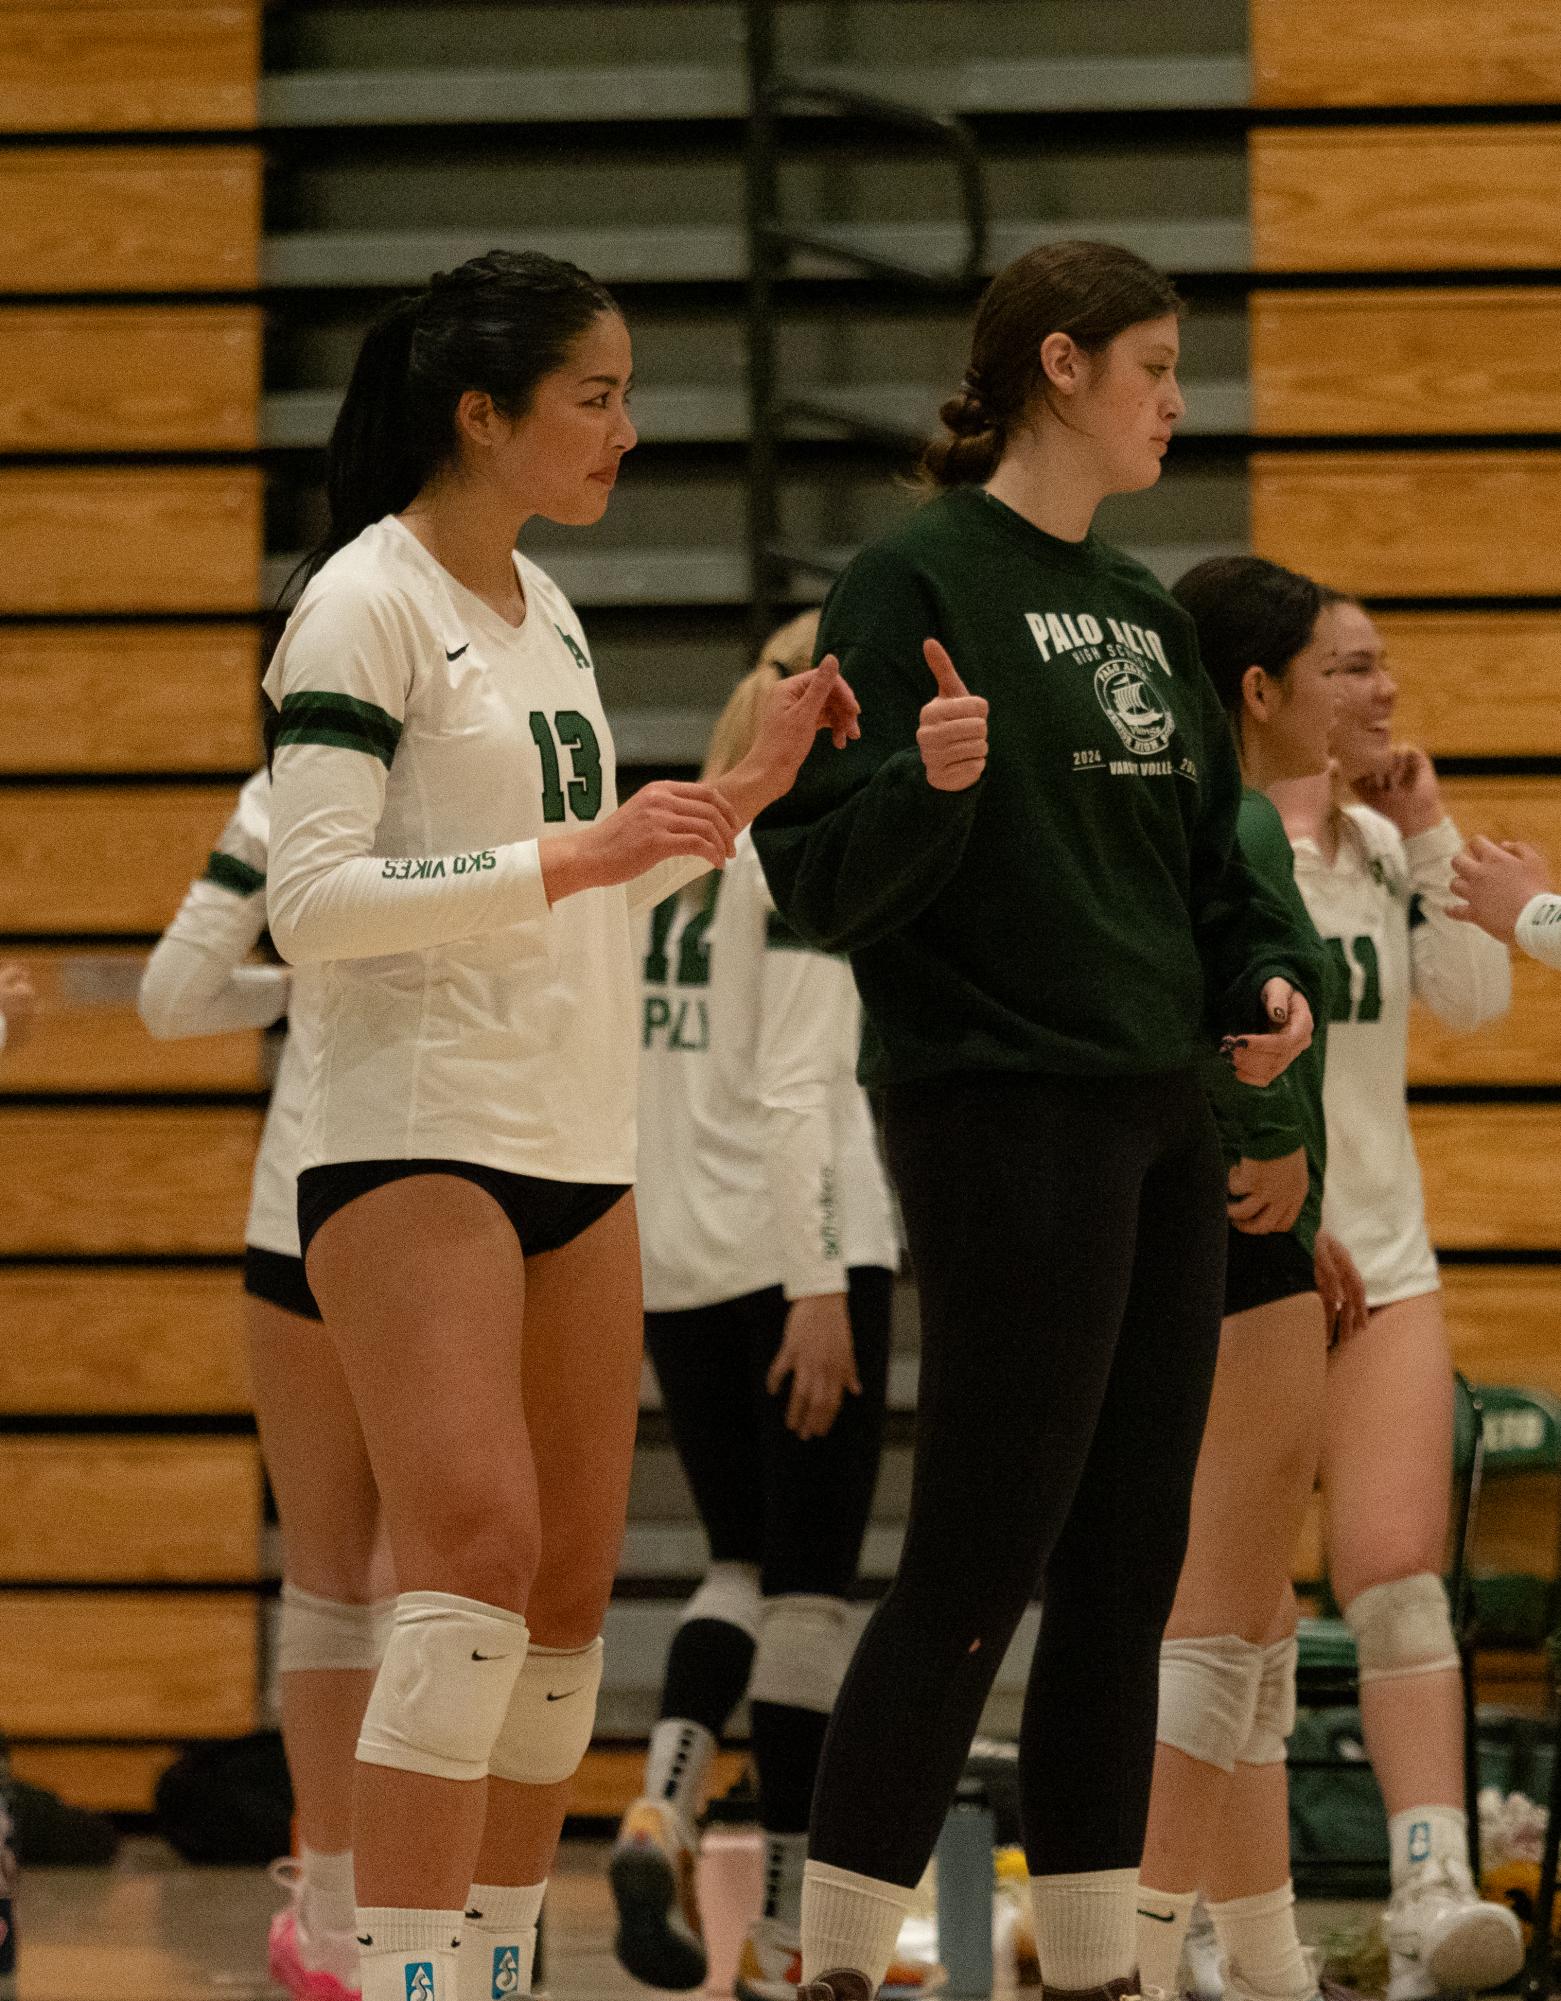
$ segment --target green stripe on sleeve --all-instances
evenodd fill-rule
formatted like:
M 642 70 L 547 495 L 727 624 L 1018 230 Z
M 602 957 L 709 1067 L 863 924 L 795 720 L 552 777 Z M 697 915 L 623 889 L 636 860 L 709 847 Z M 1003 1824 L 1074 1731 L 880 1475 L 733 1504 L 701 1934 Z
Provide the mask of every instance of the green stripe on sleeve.
M 211 852 L 202 879 L 240 896 L 247 897 L 262 889 L 265 883 L 265 873 L 233 856 L 219 850 Z
M 357 750 L 376 757 L 389 768 L 404 725 L 377 705 L 335 692 L 304 690 L 284 696 L 275 745 L 312 743 Z

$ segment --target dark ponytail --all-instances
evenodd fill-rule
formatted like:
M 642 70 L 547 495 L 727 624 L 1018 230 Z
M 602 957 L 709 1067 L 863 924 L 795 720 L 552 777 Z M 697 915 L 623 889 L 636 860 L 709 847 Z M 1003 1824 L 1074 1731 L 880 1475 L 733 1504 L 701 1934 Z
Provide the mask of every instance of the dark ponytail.
M 502 414 L 513 419 L 525 415 L 541 379 L 562 365 L 572 344 L 602 314 L 619 310 L 609 291 L 577 266 L 539 253 L 495 250 L 433 278 L 427 288 L 394 304 L 371 325 L 363 341 L 327 448 L 326 485 L 330 519 L 327 534 L 284 585 L 276 611 L 277 633 L 306 584 L 328 559 L 385 514 L 403 511 L 431 477 L 454 460 L 457 450 L 456 409 L 466 390 L 485 391 Z
M 1237 724 L 1243 708 L 1243 680 L 1247 669 L 1255 665 L 1282 682 L 1292 661 L 1309 644 L 1320 613 L 1332 596 L 1313 580 L 1258 556 L 1214 557 L 1194 566 L 1173 586 L 1172 594 L 1193 617 L 1202 662 L 1229 717 Z
M 996 276 L 982 298 L 973 332 L 970 362 L 960 388 L 939 410 L 945 434 L 926 444 L 920 466 L 923 485 L 937 489 L 987 481 L 996 470 L 1009 438 L 1047 386 L 1040 356 L 1041 345 L 1052 332 L 1067 333 L 1086 354 L 1096 355 L 1130 326 L 1183 310 L 1172 281 L 1131 251 L 1110 244 L 1078 241 L 1040 246 L 1017 258 Z

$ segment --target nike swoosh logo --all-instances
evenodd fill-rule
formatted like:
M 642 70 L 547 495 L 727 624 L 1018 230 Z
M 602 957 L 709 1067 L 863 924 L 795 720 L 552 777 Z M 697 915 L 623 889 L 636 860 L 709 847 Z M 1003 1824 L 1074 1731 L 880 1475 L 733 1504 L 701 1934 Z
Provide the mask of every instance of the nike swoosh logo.
M 1162 1914 L 1138 1908 L 1137 1915 L 1158 1922 L 1171 1923 L 1175 1921 L 1174 1914 Z
M 446 649 L 446 661 L 452 662 L 458 659 L 468 650 L 470 642 L 467 642 L 453 651 Z
M 580 1685 L 577 1689 L 556 1694 L 551 1692 L 547 1693 L 546 1698 L 547 1702 L 553 1702 L 566 1699 L 581 1692 L 581 1688 L 585 1685 Z
M 356 1935 L 356 1939 L 359 1944 L 365 1946 L 372 1946 L 373 1942 L 373 1935 Z
M 472 1661 L 486 1662 L 511 1658 L 508 1656 L 500 1656 L 484 1655 L 473 1649 L 471 1656 Z

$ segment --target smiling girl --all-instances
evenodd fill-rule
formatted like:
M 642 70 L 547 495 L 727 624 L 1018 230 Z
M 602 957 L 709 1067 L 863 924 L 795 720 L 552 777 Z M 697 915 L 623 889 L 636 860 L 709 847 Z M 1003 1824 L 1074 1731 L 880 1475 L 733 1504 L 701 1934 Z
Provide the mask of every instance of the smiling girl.
M 864 684 L 862 736 L 831 768 L 816 757 L 754 836 L 779 911 L 810 944 L 850 953 L 865 1011 L 862 1081 L 883 1091 L 887 1143 L 921 1295 L 922 1363 L 910 1518 L 899 1572 L 857 1652 L 833 1716 L 816 1796 L 803 1898 L 803 1962 L 811 2001 L 858 2001 L 881 1981 L 902 1916 L 942 1824 L 988 1692 L 1025 1606 L 1042 1586 L 1045 1609 L 1020 1736 L 1020 1781 L 1042 1977 L 1051 1994 L 1128 1990 L 1134 1974 L 1136 1889 L 1154 1744 L 1160 1638 L 1176 1584 L 1219 1333 L 1225 1258 L 1224 1166 L 1197 1066 L 1213 1015 L 1240 1076 L 1267 1083 L 1307 1045 L 1321 973 L 1314 942 L 1233 853 L 1241 786 L 1229 725 L 1199 662 L 1191 619 L 1148 571 L 1092 531 L 1103 498 L 1153 486 L 1178 417 L 1179 304 L 1169 281 L 1126 250 L 1082 242 L 1032 250 L 999 275 L 981 303 L 967 373 L 923 462 L 936 498 L 853 562 L 827 601 L 820 638 Z
M 265 676 L 275 740 L 268 919 L 284 957 L 320 967 L 320 1045 L 306 1093 L 298 1217 L 307 1275 L 339 1352 L 382 1501 L 401 1596 L 359 1742 L 354 1841 L 364 2001 L 454 2001 L 458 1950 L 462 1997 L 528 1992 L 536 1918 L 574 1773 L 589 1743 L 601 1672 L 601 1626 L 621 1537 L 638 1402 L 642 1310 L 633 1199 L 636 1002 L 633 909 L 728 858 L 743 821 L 786 788 L 820 725 L 845 740 L 853 706 L 832 665 L 783 684 L 746 759 L 716 785 L 653 783 L 618 807 L 609 735 L 584 634 L 564 595 L 514 544 L 534 516 L 582 528 L 600 519 L 635 431 L 628 414 L 631 341 L 612 298 L 582 271 L 547 257 L 490 252 L 392 309 L 367 334 L 330 444 L 331 527 Z

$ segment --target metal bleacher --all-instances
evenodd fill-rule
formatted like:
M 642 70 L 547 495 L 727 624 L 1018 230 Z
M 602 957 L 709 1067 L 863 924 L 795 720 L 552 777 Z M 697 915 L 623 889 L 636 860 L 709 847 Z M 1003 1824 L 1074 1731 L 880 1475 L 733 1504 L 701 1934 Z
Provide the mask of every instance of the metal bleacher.
M 270 463 L 267 586 L 273 590 L 321 520 L 320 456 L 362 326 L 395 291 L 495 245 L 535 247 L 578 260 L 617 291 L 635 335 L 639 446 L 602 528 L 587 536 L 537 525 L 527 544 L 585 611 L 623 765 L 664 769 L 696 763 L 710 722 L 749 650 L 747 287 L 754 253 L 744 196 L 750 84 L 739 0 L 618 0 L 618 5 L 284 2 L 269 9 L 262 105 L 268 164 L 263 272 L 268 319 L 263 435 Z M 1202 555 L 1246 543 L 1247 342 L 1246 15 L 1244 0 L 1206 0 L 1171 11 L 1136 0 L 779 0 L 764 10 L 789 75 L 958 115 L 978 143 L 989 214 L 984 263 L 988 272 L 1045 236 L 1097 234 L 1125 242 L 1180 276 L 1192 306 L 1185 328 L 1186 438 L 1156 495 L 1114 502 L 1106 529 L 1168 577 Z M 907 504 L 905 436 L 925 431 L 961 370 L 973 296 L 874 284 L 827 255 L 799 251 L 773 292 L 775 365 L 789 396 L 813 406 L 775 445 L 778 528 L 810 561 L 788 573 L 798 602 Z M 776 166 L 778 202 L 792 228 L 816 228 L 854 252 L 904 265 L 957 266 L 963 241 L 955 179 L 925 145 L 801 109 L 785 120 Z M 705 1558 L 702 1541 L 648 1373 L 620 1589 L 609 1618 L 603 1733 L 630 1738 L 648 1730 L 671 1625 Z M 901 1299 L 888 1445 L 864 1567 L 866 1596 L 893 1570 L 908 1487 L 915 1342 L 908 1296 Z M 1029 1620 L 995 1694 L 990 1725 L 1015 1727 Z

